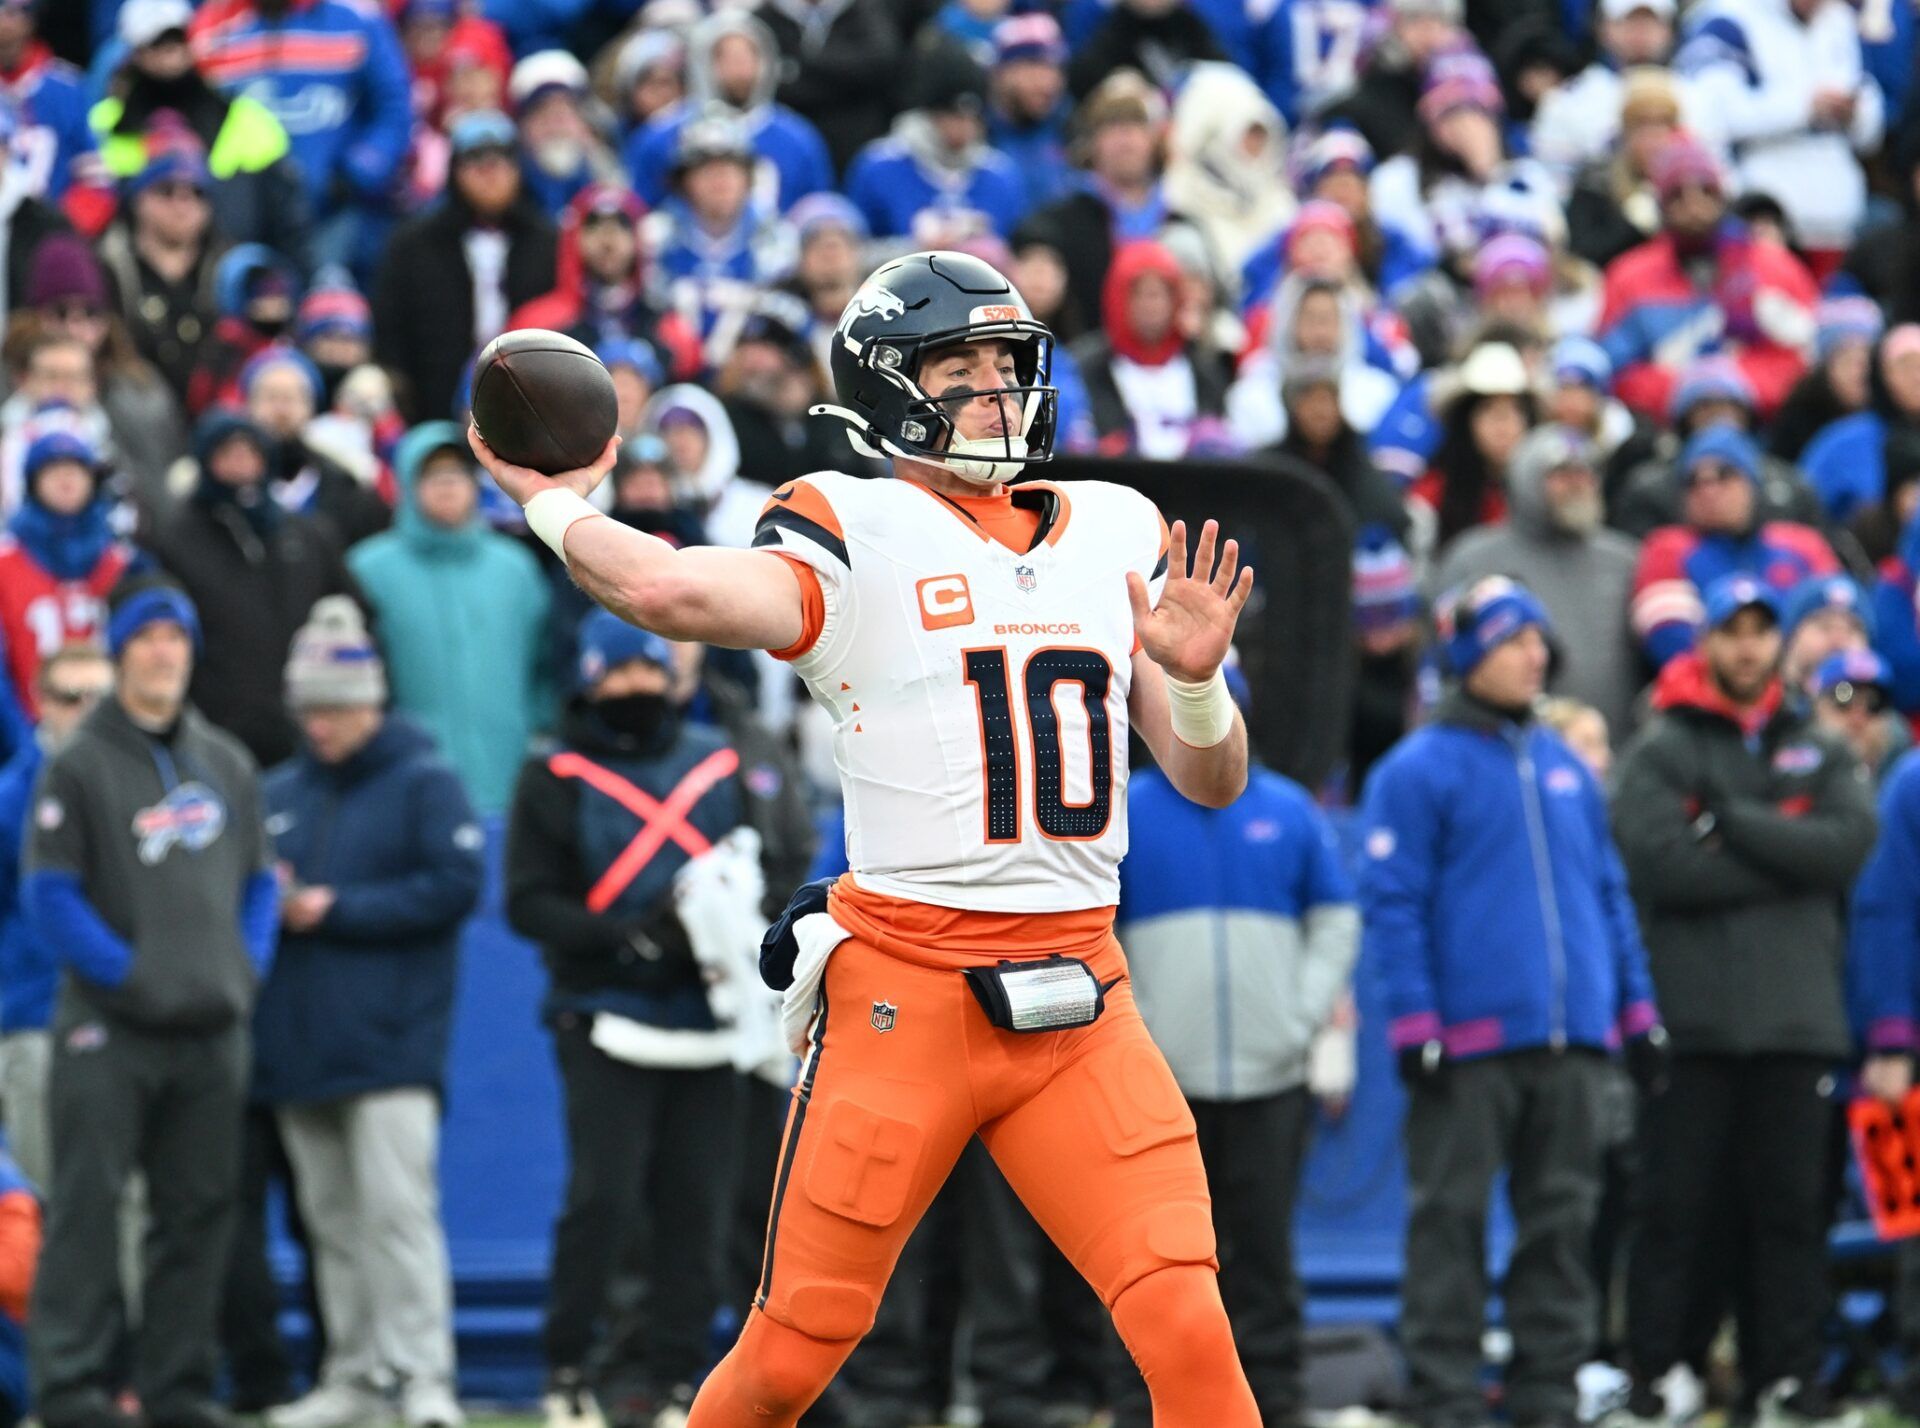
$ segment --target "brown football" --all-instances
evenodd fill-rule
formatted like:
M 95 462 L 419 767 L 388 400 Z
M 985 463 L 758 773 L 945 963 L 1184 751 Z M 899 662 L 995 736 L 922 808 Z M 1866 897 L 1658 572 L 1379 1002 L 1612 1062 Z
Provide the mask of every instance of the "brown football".
M 488 344 L 476 360 L 472 392 L 472 417 L 486 443 L 506 461 L 551 475 L 592 464 L 617 429 L 617 400 L 610 374 L 588 347 L 556 331 L 528 329 L 506 333 Z

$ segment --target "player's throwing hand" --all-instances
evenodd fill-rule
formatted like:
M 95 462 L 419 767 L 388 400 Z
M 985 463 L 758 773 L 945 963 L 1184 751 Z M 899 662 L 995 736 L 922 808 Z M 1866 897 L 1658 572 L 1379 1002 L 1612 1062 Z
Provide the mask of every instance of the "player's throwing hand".
M 1172 678 L 1191 684 L 1210 680 L 1226 658 L 1238 617 L 1252 590 L 1253 570 L 1239 570 L 1238 541 L 1229 539 L 1219 554 L 1218 569 L 1214 570 L 1218 523 L 1210 519 L 1205 523 L 1190 572 L 1184 521 L 1175 521 L 1170 530 L 1169 573 L 1157 605 L 1150 606 L 1146 582 L 1135 572 L 1126 576 L 1136 633 L 1146 654 Z
M 613 467 L 620 439 L 613 437 L 591 466 L 549 476 L 535 470 L 505 462 L 487 443 L 476 426 L 470 423 L 468 434 L 469 444 L 476 457 L 506 495 L 523 507 L 541 492 L 552 489 L 566 489 L 583 498 L 589 495 Z

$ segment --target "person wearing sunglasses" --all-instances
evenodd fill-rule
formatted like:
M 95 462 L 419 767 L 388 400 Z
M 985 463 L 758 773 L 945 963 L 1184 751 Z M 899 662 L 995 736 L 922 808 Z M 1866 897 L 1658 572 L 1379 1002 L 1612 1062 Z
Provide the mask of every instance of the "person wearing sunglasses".
M 1684 445 L 1677 467 L 1680 495 L 1679 519 L 1651 531 L 1642 545 L 1628 609 L 1632 628 L 1651 664 L 1660 669 L 1694 648 L 1703 628 L 1704 592 L 1723 578 L 1745 574 L 1763 583 L 1775 601 L 1806 580 L 1840 573 L 1840 562 L 1823 534 L 1811 525 L 1768 517 L 1761 502 L 1761 452 L 1751 437 L 1734 425 L 1716 424 L 1696 432 Z
M 1895 761 L 1912 745 L 1912 737 L 1904 720 L 1891 709 L 1892 670 L 1883 657 L 1867 648 L 1838 651 L 1822 663 L 1809 682 L 1815 719 L 1820 726 L 1846 740 L 1877 784 L 1884 782 Z

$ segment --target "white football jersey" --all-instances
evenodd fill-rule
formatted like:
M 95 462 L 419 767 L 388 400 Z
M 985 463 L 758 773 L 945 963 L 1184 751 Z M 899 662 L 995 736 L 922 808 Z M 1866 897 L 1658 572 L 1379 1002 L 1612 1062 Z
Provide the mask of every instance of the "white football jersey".
M 1126 850 L 1127 704 L 1135 639 L 1125 575 L 1140 573 L 1156 601 L 1166 573 L 1166 524 L 1146 496 L 1109 482 L 1030 483 L 1014 488 L 1016 501 L 1039 505 L 1041 522 L 1033 549 L 1020 554 L 988 536 L 961 505 L 905 479 L 860 479 L 832 472 L 812 475 L 776 492 L 762 515 L 754 544 L 803 560 L 819 577 L 825 608 L 819 635 L 792 665 L 834 719 L 836 760 L 845 803 L 849 864 L 862 889 L 937 906 L 992 912 L 1064 912 L 1116 904 L 1119 864 Z

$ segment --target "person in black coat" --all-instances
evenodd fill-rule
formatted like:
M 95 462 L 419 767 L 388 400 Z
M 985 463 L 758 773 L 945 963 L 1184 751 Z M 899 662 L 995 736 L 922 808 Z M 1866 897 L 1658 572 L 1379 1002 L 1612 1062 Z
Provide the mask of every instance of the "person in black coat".
M 505 911 L 514 930 L 539 944 L 551 984 L 541 1014 L 554 1037 L 565 1098 L 570 1158 L 565 1205 L 556 1226 L 544 1336 L 550 1394 L 587 1410 L 590 1365 L 600 1364 L 599 1387 L 628 1390 L 652 1409 L 691 1404 L 693 1383 L 708 1363 L 707 1329 L 721 1296 L 721 1263 L 732 1210 L 739 1092 L 734 1034 L 715 1017 L 689 925 L 692 897 L 675 893 L 694 850 L 704 852 L 750 821 L 756 802 L 739 746 L 721 731 L 688 723 L 674 697 L 676 658 L 671 642 L 597 609 L 579 627 L 579 695 L 570 703 L 554 746 L 538 749 L 522 768 L 509 818 Z M 621 1337 L 621 1352 L 597 1352 L 613 1271 L 644 1260 L 651 1333 Z M 626 859 L 663 800 L 683 821 L 636 867 Z
M 1212 30 L 1187 0 L 1119 0 L 1070 60 L 1067 72 L 1069 88 L 1076 97 L 1084 98 L 1107 76 L 1122 68 L 1138 69 L 1164 88 L 1171 88 L 1189 63 L 1227 58 Z
M 205 639 L 193 671 L 191 699 L 211 721 L 239 738 L 262 767 L 277 765 L 295 751 L 298 736 L 282 701 L 282 670 L 294 635 L 320 597 L 354 592 L 333 532 L 309 517 L 284 510 L 268 491 L 269 443 L 258 427 L 243 414 L 217 407 L 200 420 L 194 438 L 200 478 L 193 494 L 160 522 L 151 544 L 158 562 L 186 589 L 197 608 Z
M 501 331 L 513 309 L 554 288 L 557 253 L 556 229 L 539 205 L 523 192 L 516 129 L 503 114 L 489 111 L 465 115 L 451 129 L 452 163 L 446 196 L 439 205 L 396 229 L 388 245 L 374 297 L 376 355 L 380 363 L 406 379 L 403 408 L 414 422 L 453 414 L 463 371 L 476 350 Z
M 1417 111 L 1427 64 L 1436 53 L 1456 47 L 1462 40 L 1463 0 L 1390 0 L 1391 25 L 1364 62 L 1358 85 L 1344 98 L 1330 107 L 1324 117 L 1324 124 L 1345 123 L 1359 130 L 1380 161 L 1413 149 L 1424 130 Z
M 1017 228 L 1011 245 L 1017 250 L 1039 243 L 1059 254 L 1068 276 L 1065 305 L 1072 330 L 1091 334 L 1103 326 L 1102 300 L 1108 269 L 1121 234 L 1160 227 L 1148 222 L 1156 214 L 1164 223 L 1162 184 L 1166 106 L 1158 91 L 1135 71 L 1121 71 L 1110 76 L 1079 105 L 1073 119 L 1075 158 L 1087 171 L 1082 190 L 1034 212 Z
M 1411 518 L 1397 482 L 1374 463 L 1361 436 L 1350 426 L 1340 406 L 1340 368 L 1330 359 L 1295 357 L 1282 374 L 1282 399 L 1287 417 L 1287 432 L 1280 441 L 1253 454 L 1256 461 L 1263 456 L 1294 460 L 1321 473 L 1340 495 L 1357 531 L 1377 527 L 1403 546 L 1408 538 Z
M 803 114 L 815 124 L 827 144 L 836 171 L 843 173 L 858 149 L 888 132 L 896 108 L 891 93 L 909 30 L 903 29 L 904 14 L 893 11 L 892 0 L 768 0 L 755 12 L 773 36 L 781 58 L 781 78 L 776 97 L 780 103 Z

